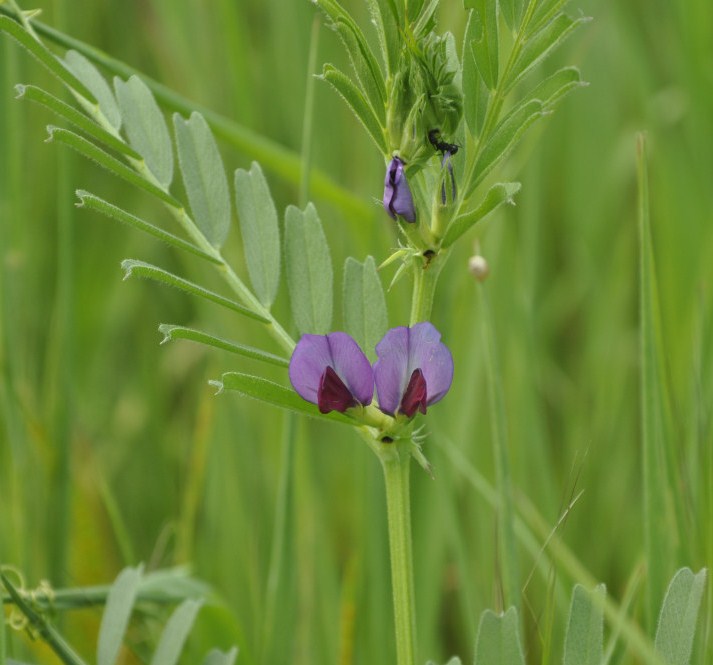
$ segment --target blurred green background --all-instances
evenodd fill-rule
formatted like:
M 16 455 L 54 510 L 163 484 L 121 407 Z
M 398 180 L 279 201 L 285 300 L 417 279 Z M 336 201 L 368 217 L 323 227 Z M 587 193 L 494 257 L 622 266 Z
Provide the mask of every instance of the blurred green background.
M 14 83 L 38 83 L 59 94 L 58 86 L 6 37 L 0 45 L 0 561 L 20 567 L 30 586 L 47 577 L 56 588 L 109 582 L 123 566 L 143 561 L 150 567 L 190 563 L 195 575 L 213 584 L 225 604 L 204 610 L 190 648 L 240 645 L 240 663 L 393 663 L 390 587 L 383 490 L 378 465 L 358 438 L 335 426 L 287 420 L 282 413 L 231 395 L 216 398 L 207 381 L 231 369 L 259 370 L 243 360 L 182 341 L 159 347 L 158 323 L 189 325 L 275 351 L 258 326 L 154 284 L 121 281 L 120 260 L 129 257 L 151 261 L 218 289 L 222 285 L 202 265 L 74 205 L 74 189 L 85 188 L 159 223 L 168 221 L 159 207 L 76 156 L 44 141 L 49 112 L 14 99 Z M 713 5 L 707 0 L 582 0 L 569 8 L 594 17 L 542 69 L 576 63 L 591 86 L 577 91 L 530 133 L 499 174 L 524 184 L 515 206 L 497 214 L 477 235 L 492 272 L 487 284 L 502 371 L 515 487 L 554 526 L 574 492 L 585 491 L 558 532 L 582 564 L 619 600 L 643 563 L 635 147 L 637 131 L 649 133 L 651 207 L 675 458 L 669 460 L 673 491 L 682 496 L 686 515 L 668 544 L 674 552 L 668 576 L 679 566 L 713 565 L 713 70 Z M 193 100 L 298 153 L 301 148 L 310 41 L 317 11 L 307 0 L 129 0 L 88 3 L 37 1 L 44 21 L 124 61 Z M 455 383 L 447 399 L 429 412 L 427 454 L 436 468 L 435 482 L 415 469 L 413 509 L 420 659 L 471 658 L 478 616 L 485 607 L 498 608 L 495 513 L 467 472 L 466 461 L 492 483 L 494 476 L 478 290 L 466 267 L 470 244 L 466 241 L 444 270 L 433 318 L 457 360 Z M 331 247 L 338 285 L 345 256 L 385 258 L 397 239 L 378 202 L 383 184 L 383 161 L 339 99 L 318 81 L 314 106 L 313 165 L 364 203 L 358 217 L 315 197 Z M 524 575 L 538 568 L 523 591 L 527 653 L 537 662 L 542 651 L 556 662 L 572 579 L 556 562 L 522 549 Z M 62 627 L 81 652 L 91 654 L 99 610 L 66 617 Z M 693 663 L 711 662 L 711 595 L 709 591 Z M 405 283 L 388 293 L 391 326 L 407 322 L 410 293 Z M 317 62 L 345 62 L 337 37 L 320 25 Z M 465 21 L 460 1 L 442 1 L 440 27 L 461 35 Z M 267 172 L 279 210 L 298 201 L 298 186 Z M 233 228 L 226 251 L 239 273 L 245 274 L 239 235 Z M 222 146 L 226 169 L 246 168 L 253 157 Z M 628 611 L 645 623 L 640 587 Z M 288 321 L 287 293 L 283 283 L 275 311 Z M 364 2 L 344 3 L 366 25 Z M 294 435 L 291 459 L 283 459 L 284 439 Z M 36 642 L 34 660 L 51 662 Z M 616 662 L 632 662 L 620 646 Z M 285 542 L 275 557 L 276 532 Z

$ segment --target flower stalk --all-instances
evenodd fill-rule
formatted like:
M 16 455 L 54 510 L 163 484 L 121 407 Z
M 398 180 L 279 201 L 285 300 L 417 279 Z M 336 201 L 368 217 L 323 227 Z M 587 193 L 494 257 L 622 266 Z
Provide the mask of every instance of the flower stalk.
M 409 448 L 410 440 L 380 445 L 379 455 L 384 475 L 386 493 L 392 581 L 397 659 L 397 665 L 414 665 L 416 653 L 416 628 L 412 541 L 410 509 L 410 470 L 411 454 Z

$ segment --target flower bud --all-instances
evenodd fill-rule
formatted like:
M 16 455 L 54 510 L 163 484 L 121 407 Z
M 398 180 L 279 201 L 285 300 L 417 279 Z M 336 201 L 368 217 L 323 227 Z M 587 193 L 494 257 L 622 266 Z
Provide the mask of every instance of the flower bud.
M 406 177 L 404 169 L 404 162 L 398 157 L 393 157 L 387 167 L 384 186 L 383 204 L 386 211 L 393 219 L 397 219 L 397 215 L 403 217 L 404 220 L 411 223 L 415 222 L 416 214 L 412 196 Z
M 478 281 L 482 282 L 489 276 L 489 266 L 485 258 L 479 255 L 473 255 L 468 262 L 468 270 Z

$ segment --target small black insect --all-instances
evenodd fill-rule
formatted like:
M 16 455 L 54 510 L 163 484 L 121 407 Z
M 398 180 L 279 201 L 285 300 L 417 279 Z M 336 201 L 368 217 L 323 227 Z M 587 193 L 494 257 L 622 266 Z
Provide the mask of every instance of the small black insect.
M 440 130 L 436 128 L 429 131 L 428 136 L 429 141 L 437 151 L 441 152 L 444 156 L 447 152 L 450 156 L 456 154 L 459 148 L 458 144 L 453 144 L 443 141 Z

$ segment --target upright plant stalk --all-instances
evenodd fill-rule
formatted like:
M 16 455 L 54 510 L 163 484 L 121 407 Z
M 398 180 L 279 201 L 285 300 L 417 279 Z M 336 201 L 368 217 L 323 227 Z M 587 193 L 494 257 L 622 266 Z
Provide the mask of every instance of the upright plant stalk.
M 411 454 L 407 447 L 411 442 L 401 444 L 388 444 L 389 448 L 383 447 L 380 457 L 385 479 L 391 564 L 397 658 L 397 665 L 414 665 L 416 650 L 416 627 L 412 540 L 410 510 L 410 472 Z

